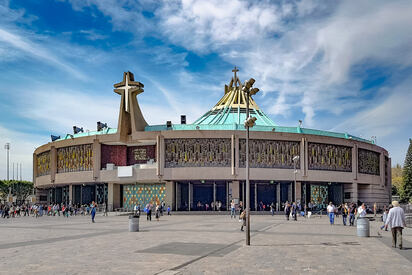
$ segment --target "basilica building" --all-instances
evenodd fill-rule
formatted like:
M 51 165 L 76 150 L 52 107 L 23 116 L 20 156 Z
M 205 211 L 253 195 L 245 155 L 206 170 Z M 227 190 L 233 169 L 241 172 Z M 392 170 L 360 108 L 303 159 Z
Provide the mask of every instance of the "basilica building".
M 163 201 L 174 210 L 181 211 L 212 210 L 212 206 L 219 204 L 225 210 L 232 199 L 237 202 L 245 201 L 246 133 L 244 124 L 248 99 L 250 116 L 256 118 L 255 125 L 250 129 L 249 152 L 251 209 L 256 210 L 262 205 L 276 204 L 280 205 L 286 201 L 299 201 L 304 204 L 310 203 L 324 209 L 330 200 L 338 205 L 344 202 L 359 202 L 385 204 L 391 201 L 391 160 L 387 151 L 370 140 L 363 139 L 349 134 L 304 128 L 300 125 L 295 127 L 279 126 L 269 118 L 253 99 L 253 93 L 245 93 L 236 68 L 229 84 L 224 87 L 222 98 L 206 113 L 191 124 L 186 124 L 186 117 L 182 115 L 180 124 L 172 124 L 169 120 L 161 125 L 148 125 L 139 107 L 138 97 L 143 96 L 144 85 L 134 79 L 132 72 L 125 72 L 122 81 L 114 85 L 114 92 L 120 95 L 120 104 L 117 129 L 98 123 L 98 131 L 82 131 L 75 126 L 74 133 L 59 137 L 53 137 L 53 141 L 38 147 L 33 154 L 33 177 L 36 189 L 37 201 L 47 203 L 66 203 L 83 204 L 95 201 L 111 210 L 122 208 L 130 209 L 136 204 L 145 205 L 149 203 L 155 204 Z

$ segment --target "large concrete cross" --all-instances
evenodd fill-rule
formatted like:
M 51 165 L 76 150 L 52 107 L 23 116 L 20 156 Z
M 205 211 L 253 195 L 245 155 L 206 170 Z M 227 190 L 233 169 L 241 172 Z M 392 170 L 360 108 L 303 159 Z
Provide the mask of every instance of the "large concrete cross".
M 132 96 L 133 93 L 139 94 L 143 92 L 143 88 L 144 86 L 141 82 L 134 81 L 134 77 L 133 73 L 129 72 L 125 72 L 123 77 L 123 81 L 116 84 L 114 84 L 114 91 L 119 94 L 122 95 L 124 92 L 124 110 L 129 113 L 130 109 L 130 100 Z

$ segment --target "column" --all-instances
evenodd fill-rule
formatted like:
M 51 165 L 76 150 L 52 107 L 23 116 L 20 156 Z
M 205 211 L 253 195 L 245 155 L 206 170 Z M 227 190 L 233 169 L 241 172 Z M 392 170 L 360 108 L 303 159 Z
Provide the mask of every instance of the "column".
M 293 183 L 289 183 L 288 188 L 288 201 L 291 202 L 292 202 L 292 193 Z
M 192 192 L 191 188 L 191 184 L 189 181 L 188 186 L 188 210 L 191 211 L 192 199 L 192 195 L 191 190 Z
M 352 184 L 352 195 L 351 193 L 352 201 L 355 203 L 357 203 L 359 197 L 358 194 L 358 185 L 357 181 L 353 181 Z
M 255 210 L 256 212 L 258 208 L 257 205 L 258 205 L 257 198 L 257 183 L 255 183 L 254 186 L 254 191 L 255 189 L 254 196 L 254 202 L 255 206 Z
M 277 207 L 276 211 L 279 211 L 280 209 L 281 203 L 280 188 L 280 183 L 277 183 L 276 186 L 276 195 L 277 203 Z
M 243 199 L 242 203 L 244 209 L 245 206 L 246 199 L 245 196 L 245 182 L 242 181 L 241 185 L 242 191 L 242 201 Z
M 299 200 L 302 202 L 301 186 L 301 182 L 298 182 L 297 180 L 296 184 L 295 189 L 296 187 L 296 196 L 295 201 L 297 202 Z
M 353 179 L 356 180 L 357 180 L 358 172 L 358 146 L 355 144 L 354 143 L 352 150 L 352 169 Z
M 55 179 L 55 176 L 57 172 L 57 151 L 55 147 L 53 146 L 52 145 L 50 152 L 50 178 L 52 183 L 54 183 Z
M 175 193 L 176 197 L 175 202 L 175 210 L 176 212 L 179 208 L 181 199 L 181 195 L 179 191 L 178 193 L 179 184 L 178 182 L 174 182 L 175 186 Z
M 101 163 L 100 158 L 101 160 L 101 145 L 98 139 L 95 139 L 93 142 L 93 178 L 95 181 L 100 178 Z M 97 195 L 97 192 L 96 193 Z
M 225 183 L 226 189 L 226 210 L 229 210 L 229 199 L 230 201 L 229 194 L 229 182 L 226 181 Z
M 175 193 L 174 182 L 173 181 L 169 181 L 165 183 L 166 195 L 165 201 L 166 207 L 169 206 L 173 207 L 174 204 L 175 206 L 175 200 L 176 196 Z
M 69 194 L 69 202 L 72 202 L 73 204 L 73 186 L 71 183 L 69 186 L 69 192 L 68 190 Z
M 213 210 L 216 210 L 216 182 L 214 182 L 213 185 L 213 206 L 214 204 Z
M 240 198 L 239 181 L 232 181 L 231 185 L 232 193 L 232 199 L 239 200 Z
M 232 176 L 236 174 L 236 168 L 235 170 L 236 162 L 236 156 L 235 158 L 236 153 L 235 153 L 236 151 L 235 142 L 236 144 L 235 135 L 232 135 L 231 138 L 231 168 Z

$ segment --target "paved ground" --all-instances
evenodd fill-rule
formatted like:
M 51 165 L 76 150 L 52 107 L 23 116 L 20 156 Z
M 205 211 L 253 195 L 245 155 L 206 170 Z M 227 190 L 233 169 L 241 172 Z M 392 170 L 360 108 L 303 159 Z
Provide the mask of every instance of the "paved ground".
M 227 216 L 176 216 L 164 217 L 158 222 L 141 219 L 141 232 L 132 233 L 128 231 L 128 217 L 124 216 L 97 217 L 97 222 L 93 225 L 87 217 L 44 217 L 37 219 L 26 217 L 5 220 L 0 218 L 0 274 L 203 274 L 299 274 L 303 273 L 342 274 L 412 274 L 412 229 L 404 230 L 404 245 L 406 249 L 401 251 L 391 248 L 390 232 L 378 231 L 379 223 L 371 222 L 371 238 L 356 238 L 356 228 L 342 226 L 339 218 L 338 225 L 330 226 L 326 217 L 287 222 L 280 216 L 252 216 L 252 244 L 249 248 L 244 245 L 245 234 L 239 231 L 240 222 Z

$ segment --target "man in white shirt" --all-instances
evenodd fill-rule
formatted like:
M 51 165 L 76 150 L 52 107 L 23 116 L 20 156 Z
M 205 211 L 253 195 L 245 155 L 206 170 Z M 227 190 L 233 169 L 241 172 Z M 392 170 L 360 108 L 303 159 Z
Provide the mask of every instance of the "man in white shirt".
M 393 201 L 392 203 L 393 207 L 389 211 L 385 224 L 385 228 L 386 230 L 389 225 L 391 227 L 392 235 L 392 247 L 396 248 L 396 247 L 397 241 L 399 245 L 399 249 L 402 249 L 402 231 L 403 227 L 406 227 L 406 221 L 404 211 L 399 205 L 399 201 Z
M 362 218 L 366 216 L 367 213 L 365 204 L 363 202 L 362 205 L 358 208 L 357 212 L 358 210 L 358 216 Z
M 327 207 L 327 212 L 329 216 L 331 226 L 332 225 L 334 224 L 335 208 L 332 202 L 331 201 Z

